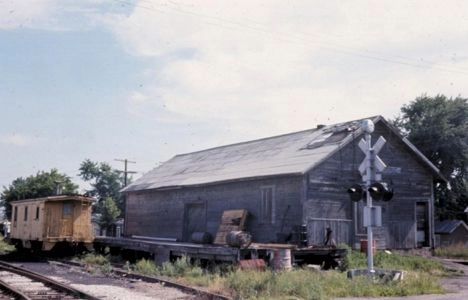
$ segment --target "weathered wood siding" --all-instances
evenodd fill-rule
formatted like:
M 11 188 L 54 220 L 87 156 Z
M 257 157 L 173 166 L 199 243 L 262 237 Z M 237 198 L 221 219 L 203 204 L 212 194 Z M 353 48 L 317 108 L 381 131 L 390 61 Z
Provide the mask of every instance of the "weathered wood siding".
M 245 230 L 251 233 L 255 242 L 270 242 L 276 240 L 276 234 L 280 232 L 289 233 L 294 225 L 302 225 L 302 207 L 301 200 L 304 194 L 303 181 L 302 176 L 288 177 L 226 183 L 206 186 L 156 191 L 149 191 L 131 192 L 127 194 L 126 207 L 126 225 L 125 232 L 127 236 L 136 235 L 156 237 L 175 238 L 187 242 L 192 232 L 197 231 L 209 232 L 214 238 L 218 229 L 223 211 L 234 209 L 246 209 L 249 213 Z M 270 186 L 274 188 L 274 220 L 273 224 L 260 222 L 261 187 Z
M 93 226 L 91 222 L 92 207 L 91 203 L 87 203 L 76 201 L 75 203 L 74 201 L 72 226 L 73 230 L 73 239 L 81 241 L 92 241 L 94 238 L 94 233 Z
M 42 218 L 45 218 L 44 231 L 44 238 L 58 238 L 65 235 L 69 236 L 68 232 L 69 227 L 69 221 L 65 228 L 63 220 L 62 212 L 63 208 L 63 203 L 59 202 L 54 202 L 45 204 L 45 216 Z
M 37 240 L 42 241 L 44 232 L 43 230 L 44 226 L 43 207 L 44 207 L 43 202 L 38 201 L 34 202 L 26 202 L 22 201 L 24 202 L 18 203 L 12 202 L 12 208 L 11 237 L 15 239 L 28 240 Z M 36 218 L 36 210 L 38 207 L 40 211 L 40 215 L 39 218 Z M 25 218 L 26 210 L 27 208 L 27 215 Z M 15 216 L 15 210 L 17 211 Z
M 11 237 L 14 239 L 24 240 L 45 241 L 52 239 L 64 239 L 78 241 L 91 242 L 94 238 L 91 221 L 91 203 L 87 201 L 82 201 L 72 198 L 61 201 L 47 201 L 42 198 L 12 202 L 13 220 L 12 219 Z M 64 205 L 68 206 L 68 213 L 64 212 Z
M 468 231 L 464 226 L 460 225 L 453 232 L 449 234 L 437 234 L 436 236 L 438 240 L 438 241 L 436 246 L 441 247 L 446 247 L 456 245 L 463 245 L 468 246 Z
M 412 154 L 398 137 L 386 127 L 377 124 L 376 129 L 372 136 L 373 143 L 382 135 L 387 141 L 379 155 L 388 166 L 381 179 L 390 184 L 394 189 L 395 194 L 392 200 L 386 203 L 374 201 L 374 205 L 382 206 L 382 218 L 383 226 L 374 228 L 374 238 L 376 239 L 378 248 L 413 248 L 418 246 L 415 207 L 418 202 L 427 203 L 429 219 L 428 223 L 427 246 L 432 245 L 433 241 L 433 205 L 432 184 L 433 178 L 430 171 Z M 364 160 L 364 154 L 357 145 L 362 135 L 333 155 L 319 166 L 310 171 L 307 177 L 308 186 L 306 202 L 304 206 L 304 217 L 307 221 L 309 233 L 309 243 L 316 244 L 323 243 L 325 230 L 329 226 L 333 231 L 337 243 L 344 242 L 350 245 L 358 245 L 361 239 L 366 239 L 366 230 L 362 225 L 362 207 L 366 204 L 362 201 L 354 205 L 350 200 L 346 190 L 354 183 L 361 183 L 361 176 L 358 170 L 359 164 Z

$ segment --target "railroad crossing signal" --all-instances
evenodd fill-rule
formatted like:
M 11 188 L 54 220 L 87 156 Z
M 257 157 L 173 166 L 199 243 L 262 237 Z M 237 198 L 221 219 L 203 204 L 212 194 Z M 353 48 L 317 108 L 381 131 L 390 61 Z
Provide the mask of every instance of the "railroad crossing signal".
M 366 193 L 369 192 L 372 199 L 377 201 L 381 200 L 386 202 L 391 200 L 393 196 L 393 189 L 388 188 L 387 183 L 383 182 L 373 182 L 370 186 L 366 191 L 361 184 L 354 184 L 349 187 L 347 191 L 350 197 L 353 202 L 358 202 L 366 198 Z
M 363 182 L 366 182 L 368 180 L 377 180 L 377 181 L 381 180 L 381 174 L 386 167 L 386 165 L 377 154 L 380 152 L 386 142 L 386 141 L 381 135 L 374 146 L 369 149 L 368 143 L 363 139 L 360 140 L 358 144 L 359 148 L 366 154 L 366 158 L 362 162 L 359 167 L 359 171 L 362 177 Z M 371 169 L 370 170 L 371 174 L 367 174 L 367 169 Z M 368 164 L 370 164 L 369 168 L 368 168 Z
M 357 184 L 353 184 L 350 188 L 349 187 L 347 191 L 350 197 L 353 202 L 357 202 L 361 200 L 365 194 L 365 193 L 361 185 Z
M 392 199 L 393 195 L 393 189 L 389 189 L 386 183 L 382 182 L 375 182 L 369 187 L 368 191 L 373 199 L 376 200 L 388 201 Z
M 365 158 L 358 168 L 362 178 L 362 184 L 353 184 L 347 191 L 352 201 L 357 202 L 364 198 L 366 199 L 366 205 L 363 209 L 363 224 L 367 229 L 367 241 L 368 245 L 367 249 L 368 271 L 370 275 L 375 272 L 373 266 L 373 235 L 372 226 L 382 226 L 381 207 L 372 205 L 372 200 L 378 200 L 389 201 L 393 196 L 393 190 L 389 189 L 386 183 L 381 182 L 381 174 L 387 166 L 380 158 L 377 154 L 381 151 L 386 141 L 381 135 L 374 145 L 371 144 L 371 134 L 374 130 L 374 123 L 370 120 L 364 120 L 361 125 L 361 128 L 365 134 L 365 139 L 361 139 L 358 144 L 359 148 L 364 152 Z

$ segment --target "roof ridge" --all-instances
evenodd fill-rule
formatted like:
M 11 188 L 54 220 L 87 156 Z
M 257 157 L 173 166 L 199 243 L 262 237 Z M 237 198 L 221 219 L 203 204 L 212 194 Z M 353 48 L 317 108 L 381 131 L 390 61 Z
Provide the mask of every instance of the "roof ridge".
M 315 132 L 319 130 L 324 130 L 331 127 L 338 126 L 349 123 L 353 123 L 359 121 L 367 119 L 371 119 L 375 122 L 383 118 L 380 114 L 368 117 L 362 118 L 349 121 L 340 122 L 332 124 L 326 125 L 323 127 L 319 127 L 322 125 L 317 123 L 316 128 L 311 128 L 297 131 L 293 132 L 270 136 L 265 137 L 257 139 L 244 141 L 235 143 L 217 146 L 196 151 L 178 154 L 172 157 L 171 159 L 199 153 L 213 150 L 218 149 L 226 148 L 234 146 L 249 144 L 282 137 L 308 132 L 308 131 Z
M 302 130 L 294 132 L 276 135 L 274 136 L 265 137 L 253 140 L 244 141 L 242 142 L 238 142 L 230 144 L 222 145 L 204 149 L 191 152 L 183 153 L 175 155 L 173 158 L 178 157 L 194 154 L 212 150 L 226 148 L 234 146 L 249 144 L 262 141 L 293 135 L 301 133 L 304 133 L 309 131 L 314 132 L 321 129 L 315 128 L 309 128 L 311 129 Z

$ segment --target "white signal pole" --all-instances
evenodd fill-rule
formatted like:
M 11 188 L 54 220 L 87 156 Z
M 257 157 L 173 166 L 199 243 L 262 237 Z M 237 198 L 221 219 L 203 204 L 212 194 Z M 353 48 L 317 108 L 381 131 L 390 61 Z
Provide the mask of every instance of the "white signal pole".
M 375 173 L 372 155 L 373 151 L 371 141 L 371 134 L 374 130 L 374 123 L 370 120 L 365 120 L 362 125 L 362 127 L 365 132 L 366 151 L 365 152 L 366 156 L 365 160 L 366 170 L 366 178 L 365 182 L 366 198 L 366 205 L 370 213 L 372 210 L 372 198 L 368 190 L 372 182 L 375 178 Z M 373 264 L 373 235 L 372 224 L 368 224 L 367 229 L 367 258 L 368 272 L 371 274 L 375 272 Z

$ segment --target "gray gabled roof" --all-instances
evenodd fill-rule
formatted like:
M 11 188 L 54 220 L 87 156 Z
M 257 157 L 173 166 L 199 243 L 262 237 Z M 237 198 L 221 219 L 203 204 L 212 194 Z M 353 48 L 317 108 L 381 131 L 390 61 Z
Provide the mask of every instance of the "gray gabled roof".
M 435 222 L 435 233 L 438 234 L 450 234 L 460 226 L 463 226 L 468 232 L 468 226 L 461 220 L 444 220 L 446 221 L 441 221 Z
M 224 146 L 191 153 L 178 155 L 149 172 L 122 190 L 124 192 L 153 189 L 174 188 L 186 186 L 193 186 L 232 181 L 283 175 L 302 175 L 314 168 L 362 133 L 360 125 L 363 119 L 326 126 L 318 126 L 317 128 L 278 136 Z M 415 153 L 436 172 L 439 171 L 417 150 Z M 369 118 L 375 123 L 382 121 L 389 126 L 381 116 Z

